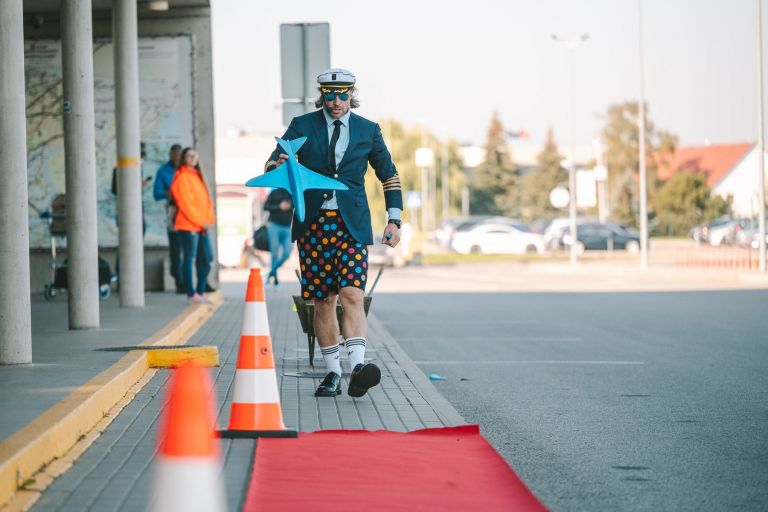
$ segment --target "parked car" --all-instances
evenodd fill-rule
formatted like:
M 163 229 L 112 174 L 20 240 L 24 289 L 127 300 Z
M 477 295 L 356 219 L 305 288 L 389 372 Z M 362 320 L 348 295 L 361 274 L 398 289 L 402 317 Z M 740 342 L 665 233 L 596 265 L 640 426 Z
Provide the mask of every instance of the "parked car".
M 474 215 L 476 216 L 471 216 L 448 218 L 442 221 L 435 232 L 436 239 L 439 245 L 446 248 L 450 247 L 451 240 L 460 225 L 464 229 L 465 229 L 491 217 L 488 215 Z
M 523 224 L 501 223 L 488 223 L 482 222 L 464 230 L 457 231 L 453 236 L 451 243 L 451 249 L 462 254 L 506 254 L 543 253 L 545 249 L 543 240 L 541 236 L 533 233 Z
M 755 249 L 759 248 L 759 226 L 755 226 L 747 229 L 742 230 L 737 233 L 736 240 L 736 244 L 743 246 L 751 247 Z M 765 238 L 768 242 L 768 233 Z
M 710 234 L 712 230 L 716 230 L 734 220 L 728 216 L 724 216 L 709 222 L 708 223 L 695 226 L 689 231 L 689 237 L 694 240 L 700 243 L 710 243 Z M 718 241 L 720 237 L 718 234 Z
M 561 217 L 552 220 L 544 229 L 543 236 L 545 247 L 550 250 L 555 250 L 564 248 L 563 237 L 570 224 L 570 217 Z M 598 222 L 598 220 L 593 218 L 577 218 L 576 220 L 577 226 L 581 224 Z
M 611 223 L 585 223 L 577 227 L 577 250 L 580 253 L 586 250 L 625 250 L 631 254 L 635 254 L 639 253 L 640 247 L 640 239 L 639 234 L 628 230 L 620 225 Z M 563 238 L 563 242 L 568 249 L 574 241 L 570 235 L 570 231 L 567 227 Z
M 483 215 L 474 215 L 472 216 L 462 217 L 444 220 L 435 232 L 436 239 L 441 246 L 450 248 L 452 239 L 455 234 L 460 231 L 466 231 L 480 224 L 486 223 L 489 224 L 505 224 L 514 226 L 523 225 L 522 221 L 519 219 L 501 216 Z
M 738 234 L 742 231 L 750 228 L 752 223 L 751 219 L 731 219 L 723 223 L 710 227 L 707 234 L 707 239 L 710 245 L 717 246 L 737 243 Z
M 755 218 L 745 219 L 741 229 L 735 231 L 732 243 L 741 246 L 752 246 L 757 247 L 759 239 L 758 233 L 759 229 L 759 220 L 756 216 Z M 768 227 L 768 216 L 765 217 L 766 224 Z
M 368 246 L 368 264 L 371 266 L 379 265 L 380 266 L 394 266 L 396 258 L 396 249 L 384 244 L 374 244 Z

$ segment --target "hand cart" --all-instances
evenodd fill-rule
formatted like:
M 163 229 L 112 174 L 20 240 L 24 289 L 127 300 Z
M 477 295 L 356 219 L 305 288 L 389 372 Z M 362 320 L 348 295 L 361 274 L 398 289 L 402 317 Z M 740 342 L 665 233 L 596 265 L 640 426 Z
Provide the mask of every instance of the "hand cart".
M 301 296 L 292 296 L 295 308 L 303 331 L 307 336 L 310 366 L 314 369 L 314 356 L 316 335 L 314 331 L 314 300 L 304 300 Z M 371 303 L 373 292 L 383 272 L 383 267 L 380 267 L 375 279 L 368 294 L 364 296 L 364 311 L 367 318 Z M 343 329 L 343 309 L 340 300 L 337 300 L 336 311 L 339 327 Z M 297 269 L 296 273 L 300 280 L 301 278 Z

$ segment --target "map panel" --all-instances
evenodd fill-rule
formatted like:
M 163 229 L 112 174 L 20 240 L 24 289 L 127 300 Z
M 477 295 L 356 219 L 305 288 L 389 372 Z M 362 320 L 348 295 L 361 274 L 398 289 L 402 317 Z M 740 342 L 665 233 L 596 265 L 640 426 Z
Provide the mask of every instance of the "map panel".
M 167 160 L 169 147 L 176 142 L 184 146 L 194 146 L 194 135 L 191 39 L 185 35 L 178 37 L 139 38 L 140 115 L 142 140 L 146 153 L 142 163 L 142 176 L 154 178 L 143 189 L 143 201 L 146 230 L 144 241 L 146 246 L 167 246 L 164 202 L 155 202 L 152 193 L 156 171 Z M 39 217 L 41 213 L 50 209 L 54 197 L 65 193 L 65 169 L 63 126 L 63 89 L 60 40 L 42 40 L 25 42 L 25 60 L 30 230 L 30 248 L 46 248 L 51 245 L 47 222 Z M 116 199 L 112 192 L 112 176 L 116 161 L 113 48 L 110 41 L 98 40 L 94 42 L 94 75 L 96 171 L 98 211 L 98 238 L 100 247 L 117 247 Z

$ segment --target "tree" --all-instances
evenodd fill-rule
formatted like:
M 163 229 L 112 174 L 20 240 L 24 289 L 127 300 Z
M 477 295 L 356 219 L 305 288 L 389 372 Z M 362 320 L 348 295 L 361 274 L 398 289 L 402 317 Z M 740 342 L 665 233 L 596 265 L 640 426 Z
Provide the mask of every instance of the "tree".
M 475 171 L 471 182 L 470 195 L 470 206 L 473 214 L 516 215 L 519 211 L 519 202 L 516 196 L 516 181 L 515 166 L 511 159 L 510 152 L 505 142 L 503 125 L 495 112 L 488 131 L 485 148 L 486 154 L 485 160 Z
M 440 181 L 441 153 L 438 146 L 442 143 L 429 133 L 424 133 L 420 127 L 406 127 L 396 120 L 386 119 L 380 122 L 382 133 L 399 174 L 404 197 L 408 191 L 421 191 L 421 171 L 415 164 L 415 151 L 423 144 L 434 149 L 437 158 L 435 164 L 437 171 L 438 182 L 437 219 L 442 214 L 440 196 L 442 184 Z M 449 168 L 449 176 L 450 202 L 448 215 L 459 213 L 461 206 L 460 193 L 465 181 L 464 174 L 461 170 L 461 159 L 455 141 L 442 141 L 443 144 L 448 144 L 447 157 Z M 383 229 L 387 219 L 381 183 L 375 178 L 373 170 L 369 169 L 365 183 L 366 191 L 372 216 L 372 222 L 375 232 Z M 412 211 L 406 207 L 403 213 L 405 221 L 418 223 L 418 210 Z M 416 220 L 410 217 L 416 213 Z
M 522 207 L 522 218 L 528 222 L 539 219 L 545 219 L 557 217 L 561 212 L 550 204 L 549 195 L 552 189 L 561 184 L 566 183 L 568 178 L 566 170 L 560 165 L 564 156 L 560 154 L 551 129 L 549 129 L 544 147 L 537 157 L 537 163 L 536 167 L 520 179 L 520 190 L 519 194 Z
M 637 102 L 628 101 L 623 103 L 609 106 L 606 115 L 606 121 L 602 133 L 602 137 L 605 144 L 605 164 L 608 170 L 608 181 L 610 188 L 611 217 L 620 222 L 637 226 L 639 205 L 639 137 L 638 106 Z M 647 184 L 649 203 L 649 212 L 653 215 L 652 207 L 658 185 L 657 174 L 657 163 L 673 152 L 677 142 L 677 137 L 669 132 L 657 131 L 654 125 L 648 118 L 649 109 L 646 105 L 644 122 L 645 130 Z
M 730 206 L 726 200 L 719 196 L 712 197 L 710 188 L 707 184 L 705 175 L 699 173 L 677 172 L 660 187 L 656 201 L 656 209 L 660 229 L 668 235 L 682 236 L 686 234 L 690 228 L 729 213 Z

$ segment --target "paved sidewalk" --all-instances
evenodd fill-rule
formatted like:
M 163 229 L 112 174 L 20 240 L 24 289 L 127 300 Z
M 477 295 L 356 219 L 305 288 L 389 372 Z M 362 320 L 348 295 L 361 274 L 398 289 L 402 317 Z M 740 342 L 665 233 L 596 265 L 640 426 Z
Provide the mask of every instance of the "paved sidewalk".
M 319 378 L 299 378 L 287 375 L 313 371 L 309 366 L 306 336 L 301 330 L 297 314 L 293 310 L 291 294 L 298 291 L 297 283 L 289 283 L 267 291 L 267 303 L 285 423 L 304 432 L 325 429 L 384 429 L 402 431 L 463 424 L 463 420 L 398 346 L 375 316 L 376 304 L 375 297 L 371 310 L 368 355 L 382 367 L 382 383 L 362 399 L 353 399 L 344 394 L 336 398 L 315 399 L 313 392 L 323 374 L 324 365 L 317 350 L 315 371 Z M 51 484 L 32 509 L 36 511 L 59 510 L 65 511 L 84 510 L 142 510 L 146 507 L 151 479 L 151 462 L 155 450 L 157 421 L 165 404 L 165 388 L 169 375 L 167 370 L 150 370 L 154 375 L 116 417 L 103 433 L 69 470 Z M 212 370 L 218 406 L 218 426 L 227 426 L 243 310 L 245 283 L 222 285 L 225 302 L 189 342 L 193 344 L 213 344 L 219 346 L 221 366 Z M 230 510 L 239 509 L 244 497 L 255 447 L 255 440 L 222 440 L 227 495 Z M 349 366 L 344 358 L 342 362 L 345 371 Z M 347 378 L 342 387 L 346 391 Z
M 81 386 L 124 356 L 126 352 L 103 350 L 126 345 L 136 345 L 163 327 L 187 307 L 184 296 L 162 293 L 147 293 L 145 308 L 120 308 L 117 292 L 108 299 L 100 302 L 100 329 L 69 331 L 68 326 L 68 309 L 66 297 L 58 297 L 51 302 L 45 302 L 41 294 L 33 296 L 32 307 L 32 336 L 33 364 L 0 367 L 0 411 L 0 442 L 8 437 L 64 398 L 77 387 Z

